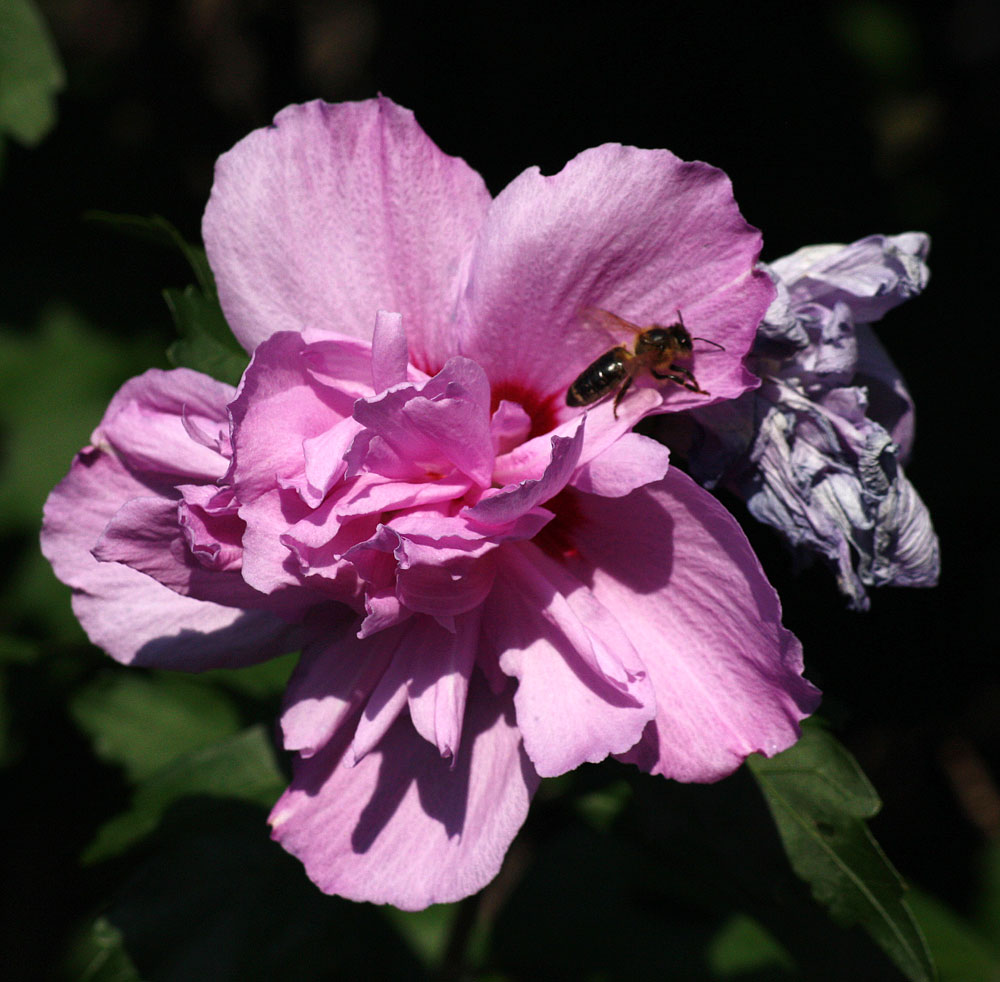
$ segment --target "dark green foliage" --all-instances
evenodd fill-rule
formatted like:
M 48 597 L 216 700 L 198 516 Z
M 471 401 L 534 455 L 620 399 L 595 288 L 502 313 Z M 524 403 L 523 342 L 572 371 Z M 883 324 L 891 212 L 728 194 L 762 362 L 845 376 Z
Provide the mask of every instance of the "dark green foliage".
M 232 334 L 220 306 L 213 276 L 203 248 L 189 244 L 171 222 L 160 216 L 121 215 L 91 210 L 86 217 L 91 220 L 108 224 L 117 229 L 179 250 L 189 264 L 196 278 L 196 283 L 182 288 L 169 288 L 162 291 L 180 337 L 168 349 L 169 360 L 176 367 L 191 368 L 233 385 L 237 384 L 249 361 L 249 357 Z

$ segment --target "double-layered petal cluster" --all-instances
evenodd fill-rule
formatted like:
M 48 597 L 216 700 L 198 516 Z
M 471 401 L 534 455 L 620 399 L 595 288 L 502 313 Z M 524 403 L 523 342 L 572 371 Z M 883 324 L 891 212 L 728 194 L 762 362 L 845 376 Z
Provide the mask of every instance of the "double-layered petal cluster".
M 586 151 L 553 177 L 527 170 L 493 200 L 475 171 L 434 147 L 408 112 L 381 98 L 356 104 L 291 106 L 220 159 L 203 228 L 226 318 L 253 358 L 237 390 L 191 371 L 151 372 L 126 384 L 46 507 L 43 545 L 91 637 L 122 662 L 197 670 L 245 664 L 301 646 L 281 721 L 285 746 L 294 753 L 294 780 L 270 816 L 274 834 L 325 891 L 412 908 L 469 895 L 494 877 L 539 780 L 615 754 L 651 772 L 693 782 L 720 779 L 755 750 L 772 755 L 791 744 L 818 694 L 801 676 L 801 646 L 781 625 L 779 604 L 737 524 L 710 495 L 669 464 L 667 448 L 631 430 L 641 417 L 736 397 L 756 383 L 741 364 L 775 288 L 756 268 L 760 235 L 742 220 L 722 172 L 663 152 L 608 145 Z M 693 334 L 721 345 L 694 356 L 703 393 L 642 377 L 614 413 L 609 400 L 583 411 L 566 406 L 566 388 L 591 360 L 615 342 L 581 323 L 580 309 L 598 305 L 641 323 L 682 315 Z
M 892 236 L 873 235 L 849 245 L 808 246 L 766 267 L 779 290 L 761 325 L 748 364 L 764 380 L 760 388 L 721 408 L 713 406 L 691 413 L 701 427 L 689 457 L 691 472 L 709 487 L 722 482 L 742 496 L 754 517 L 778 529 L 801 554 L 822 556 L 835 568 L 838 584 L 855 608 L 868 608 L 867 586 L 935 586 L 939 571 L 939 549 L 928 511 L 902 469 L 913 445 L 913 404 L 902 378 L 870 327 L 896 305 L 921 292 L 930 276 L 925 262 L 930 240 L 920 232 Z

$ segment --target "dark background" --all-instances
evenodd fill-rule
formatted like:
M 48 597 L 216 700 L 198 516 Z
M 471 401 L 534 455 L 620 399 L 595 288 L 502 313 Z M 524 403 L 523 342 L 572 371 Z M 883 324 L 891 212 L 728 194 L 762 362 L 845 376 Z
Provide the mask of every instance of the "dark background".
M 784 601 L 786 622 L 806 644 L 807 674 L 827 692 L 823 712 L 860 761 L 886 803 L 872 829 L 903 874 L 961 911 L 975 898 L 980 850 L 1000 834 L 1000 669 L 997 657 L 995 354 L 996 249 L 986 246 L 997 224 L 995 182 L 1000 129 L 1000 8 L 986 0 L 927 5 L 882 2 L 577 4 L 338 2 L 50 0 L 41 4 L 68 72 L 56 128 L 36 150 L 9 145 L 0 193 L 2 316 L 7 330 L 28 337 L 47 303 L 62 301 L 87 318 L 101 343 L 142 344 L 161 351 L 173 333 L 159 290 L 191 280 L 180 257 L 81 220 L 88 209 L 163 215 L 196 240 L 216 156 L 290 102 L 366 98 L 380 91 L 411 109 L 437 144 L 481 171 L 494 194 L 530 164 L 552 174 L 581 149 L 607 141 L 670 149 L 683 158 L 707 160 L 729 172 L 744 216 L 764 231 L 766 261 L 813 242 L 847 242 L 874 232 L 929 231 L 932 282 L 924 295 L 891 313 L 878 330 L 918 402 L 917 443 L 908 474 L 931 510 L 942 542 L 943 575 L 936 591 L 875 590 L 869 614 L 850 613 L 823 568 L 793 576 L 787 556 L 766 529 L 747 529 Z M 73 858 L 117 784 L 98 773 L 66 774 L 81 746 L 64 712 L 37 696 L 11 712 L 20 743 L 13 786 L 20 792 L 14 824 L 21 941 L 36 949 L 55 942 L 91 896 L 76 878 Z M 37 611 L 12 625 L 27 635 L 45 636 Z M 38 807 L 59 818 L 43 834 L 36 829 Z M 26 549 L 34 534 L 17 533 L 7 544 Z M 52 897 L 52 877 L 66 889 Z

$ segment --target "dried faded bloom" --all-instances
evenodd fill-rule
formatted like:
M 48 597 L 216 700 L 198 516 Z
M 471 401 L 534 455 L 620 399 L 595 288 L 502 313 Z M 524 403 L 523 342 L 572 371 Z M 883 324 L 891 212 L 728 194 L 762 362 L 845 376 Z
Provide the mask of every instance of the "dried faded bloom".
M 929 274 L 924 261 L 930 242 L 919 232 L 895 236 L 871 236 L 847 246 L 829 245 L 807 247 L 766 267 L 779 290 L 761 325 L 748 364 L 762 379 L 761 387 L 733 402 L 697 410 L 691 414 L 700 426 L 688 456 L 692 475 L 709 487 L 723 483 L 744 498 L 752 515 L 777 529 L 804 556 L 821 555 L 835 567 L 838 584 L 855 608 L 868 608 L 868 586 L 933 586 L 939 573 L 939 546 L 926 508 L 902 470 L 913 443 L 913 404 L 900 375 L 869 325 L 924 288 Z

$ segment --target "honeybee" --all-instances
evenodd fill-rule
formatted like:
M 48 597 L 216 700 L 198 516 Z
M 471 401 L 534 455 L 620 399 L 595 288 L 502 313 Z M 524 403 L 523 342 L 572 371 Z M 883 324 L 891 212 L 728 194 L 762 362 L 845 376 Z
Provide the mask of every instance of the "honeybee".
M 617 389 L 613 410 L 616 419 L 618 406 L 638 373 L 646 367 L 655 379 L 671 381 L 693 392 L 708 395 L 699 385 L 693 373 L 688 369 L 675 363 L 675 359 L 690 357 L 693 352 L 692 340 L 703 340 L 721 349 L 722 345 L 700 338 L 692 338 L 683 323 L 681 313 L 677 310 L 677 322 L 666 326 L 656 324 L 643 328 L 605 310 L 592 309 L 585 312 L 588 319 L 609 330 L 628 330 L 636 335 L 632 352 L 624 345 L 616 346 L 599 357 L 580 374 L 567 391 L 566 404 L 573 407 L 587 406 L 602 400 Z

